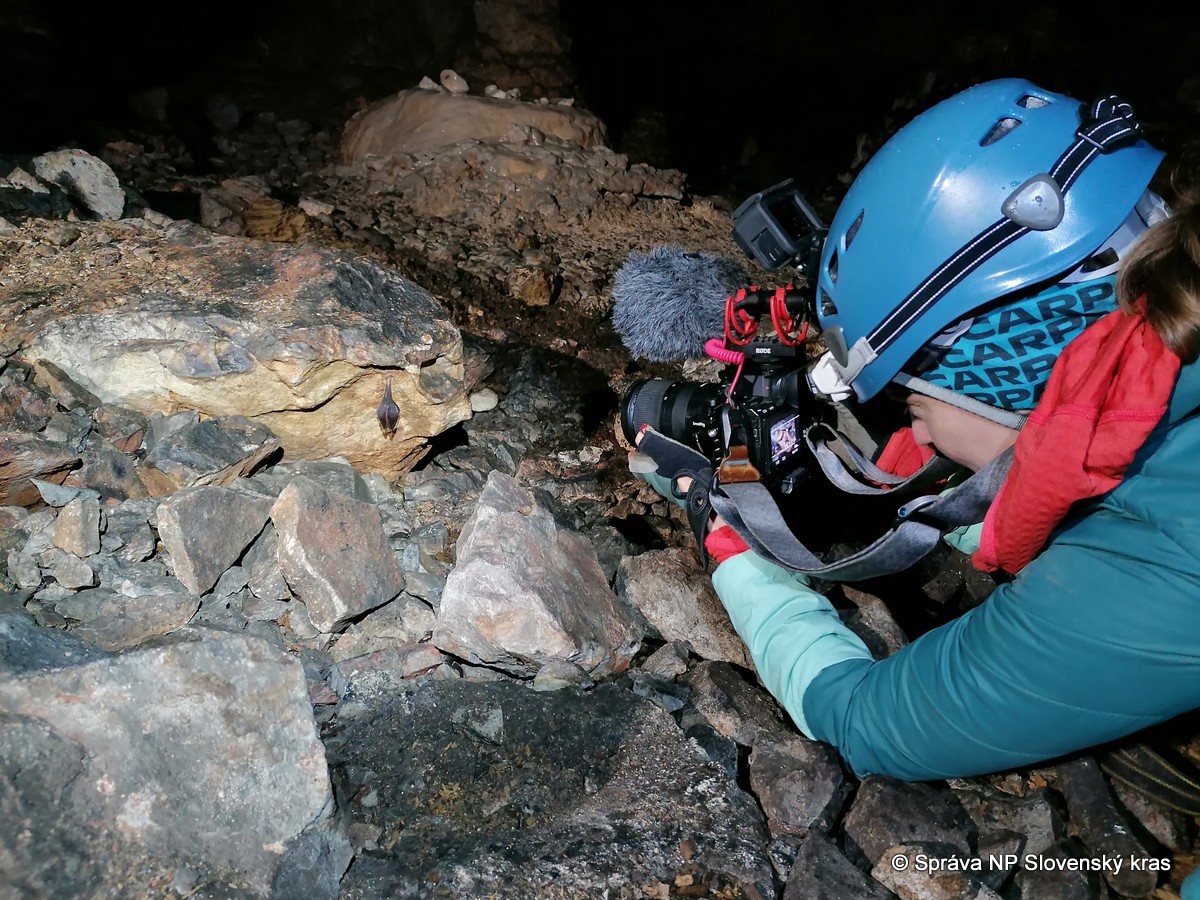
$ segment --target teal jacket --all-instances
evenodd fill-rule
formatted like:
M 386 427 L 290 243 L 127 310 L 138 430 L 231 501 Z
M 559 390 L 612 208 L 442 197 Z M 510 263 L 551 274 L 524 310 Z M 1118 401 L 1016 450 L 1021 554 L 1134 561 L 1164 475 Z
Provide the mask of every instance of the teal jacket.
M 844 625 L 828 601 L 797 576 L 744 552 L 716 568 L 713 582 L 764 683 L 806 735 L 834 745 L 857 776 L 879 774 L 913 781 L 996 772 L 1040 762 L 1118 738 L 1200 706 L 1200 416 L 1200 365 L 1182 370 L 1167 415 L 1140 450 L 1123 483 L 1060 527 L 1038 557 L 978 607 L 923 636 L 890 657 L 878 661 Z

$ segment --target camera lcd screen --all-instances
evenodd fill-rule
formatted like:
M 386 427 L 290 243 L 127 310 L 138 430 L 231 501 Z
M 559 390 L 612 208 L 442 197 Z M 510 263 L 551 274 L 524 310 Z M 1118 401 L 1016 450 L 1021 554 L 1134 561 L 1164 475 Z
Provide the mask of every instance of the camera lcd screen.
M 800 438 L 797 425 L 800 415 L 792 415 L 773 423 L 770 427 L 771 462 L 774 466 L 786 459 L 798 450 Z

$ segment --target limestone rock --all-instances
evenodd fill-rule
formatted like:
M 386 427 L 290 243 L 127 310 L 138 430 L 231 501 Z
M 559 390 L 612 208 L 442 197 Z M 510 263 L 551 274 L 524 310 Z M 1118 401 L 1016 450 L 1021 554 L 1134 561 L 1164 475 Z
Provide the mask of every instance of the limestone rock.
M 283 490 L 269 512 L 278 536 L 278 556 L 284 576 L 293 593 L 304 603 L 311 623 L 325 633 L 334 632 L 347 621 L 395 598 L 404 587 L 404 574 L 384 534 L 380 514 L 374 506 L 328 490 L 317 480 L 298 475 Z
M 399 154 L 433 153 L 462 142 L 500 143 L 514 124 L 528 126 L 564 142 L 590 148 L 604 145 L 607 139 L 606 129 L 600 119 L 587 112 L 572 108 L 532 104 L 510 99 L 499 99 L 462 93 L 445 93 L 417 88 L 404 91 L 372 105 L 349 121 L 342 136 L 341 149 L 344 161 L 355 162 L 370 157 L 389 157 Z
M 619 565 L 615 582 L 618 595 L 628 604 L 638 609 L 665 641 L 687 641 L 696 654 L 705 659 L 729 662 L 747 668 L 754 667 L 745 645 L 735 631 L 707 576 L 689 549 L 670 548 L 624 557 Z
M 213 486 L 199 486 L 179 491 L 162 502 L 157 511 L 159 535 L 172 560 L 176 576 L 193 594 L 202 595 L 211 590 L 223 573 L 236 562 L 246 548 L 264 528 L 270 509 L 269 501 L 250 497 L 228 488 Z
M 43 180 L 60 186 L 74 199 L 82 204 L 99 219 L 119 219 L 124 210 L 125 198 L 117 176 L 105 162 L 80 149 L 63 149 L 44 154 L 34 159 L 35 173 Z
M 260 639 L 192 631 L 188 640 L 59 669 L 36 671 L 0 682 L 0 712 L 36 720 L 82 749 L 79 827 L 96 818 L 116 823 L 125 837 L 153 854 L 198 862 L 239 874 L 258 895 L 267 895 L 288 843 L 328 814 L 332 799 L 323 748 L 316 732 L 300 663 Z
M 46 360 L 104 402 L 124 406 L 145 415 L 195 409 L 203 417 L 246 416 L 279 436 L 288 458 L 317 460 L 339 455 L 364 472 L 378 471 L 393 479 L 409 469 L 425 450 L 428 439 L 470 416 L 461 335 L 432 296 L 397 273 L 355 254 L 309 245 L 288 246 L 221 236 L 183 221 L 162 228 L 140 219 L 81 225 L 84 236 L 49 259 L 32 254 L 6 271 L 9 315 L 0 327 L 0 341 L 20 344 L 30 360 Z M 388 376 L 401 412 L 394 438 L 382 436 L 374 415 Z M 126 265 L 96 268 L 87 264 L 99 244 L 122 253 Z
M 512 477 L 493 470 L 457 543 L 457 566 L 450 572 L 443 590 L 433 640 L 436 645 L 473 663 L 493 665 L 516 674 L 533 675 L 544 664 L 557 658 L 574 662 L 593 674 L 608 674 L 626 669 L 642 638 L 641 628 L 609 588 L 593 549 L 583 537 L 560 526 L 546 507 Z

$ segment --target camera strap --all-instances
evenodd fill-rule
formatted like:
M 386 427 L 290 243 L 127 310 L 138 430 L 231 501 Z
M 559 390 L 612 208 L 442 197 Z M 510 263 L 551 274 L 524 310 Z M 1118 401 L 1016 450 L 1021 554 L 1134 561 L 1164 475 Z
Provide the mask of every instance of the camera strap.
M 773 496 L 761 482 L 715 484 L 709 495 L 710 508 L 727 522 L 757 554 L 787 569 L 821 579 L 843 581 L 859 581 L 897 572 L 910 567 L 933 550 L 944 533 L 956 527 L 980 522 L 1004 481 L 1011 465 L 1013 452 L 1011 448 L 949 493 L 917 497 L 898 508 L 895 526 L 868 546 L 835 562 L 826 563 L 798 540 L 784 519 Z
M 816 422 L 804 431 L 804 440 L 828 481 L 844 492 L 858 495 L 873 496 L 896 493 L 904 489 L 930 486 L 952 475 L 960 467 L 944 457 L 935 455 L 916 472 L 906 477 L 896 476 L 877 467 L 837 430 L 825 422 Z

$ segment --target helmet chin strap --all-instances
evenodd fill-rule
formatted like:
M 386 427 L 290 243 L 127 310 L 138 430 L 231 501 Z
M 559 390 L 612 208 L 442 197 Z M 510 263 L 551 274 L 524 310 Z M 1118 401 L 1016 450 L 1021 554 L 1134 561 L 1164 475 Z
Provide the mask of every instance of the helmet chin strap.
M 960 408 L 1011 429 L 1019 431 L 1024 425 L 1027 417 L 1021 413 L 992 406 L 964 394 L 958 393 L 923 380 L 917 377 L 901 372 L 892 379 L 894 383 L 914 392 L 922 394 Z

